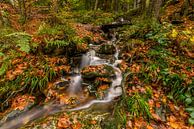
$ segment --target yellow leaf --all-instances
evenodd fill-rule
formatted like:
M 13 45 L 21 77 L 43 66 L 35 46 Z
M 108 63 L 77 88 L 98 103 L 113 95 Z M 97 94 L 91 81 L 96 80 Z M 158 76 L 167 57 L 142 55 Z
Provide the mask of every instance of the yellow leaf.
M 190 41 L 194 43 L 194 37 L 193 35 L 190 39 Z
M 189 35 L 193 33 L 188 29 L 185 29 L 187 30 L 183 31 L 184 34 Z
M 153 129 L 153 127 L 149 125 L 147 125 L 147 129 Z
M 178 34 L 177 30 L 173 29 L 172 32 L 171 36 L 173 37 L 171 38 L 176 38 Z
M 174 129 L 178 129 L 180 127 L 179 124 L 178 124 L 174 122 L 170 122 L 170 126 Z

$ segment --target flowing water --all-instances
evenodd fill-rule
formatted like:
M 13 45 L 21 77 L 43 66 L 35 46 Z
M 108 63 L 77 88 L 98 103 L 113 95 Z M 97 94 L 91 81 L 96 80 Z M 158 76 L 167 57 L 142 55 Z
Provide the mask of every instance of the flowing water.
M 64 111 L 76 111 L 85 109 L 89 108 L 93 105 L 99 104 L 103 104 L 106 105 L 106 103 L 110 103 L 114 99 L 122 94 L 121 81 L 122 83 L 122 74 L 121 70 L 116 66 L 120 63 L 121 63 L 121 60 L 118 60 L 119 51 L 115 44 L 116 40 L 116 38 L 112 37 L 114 38 L 110 41 L 116 48 L 116 52 L 113 56 L 114 58 L 112 62 L 111 58 L 109 59 L 102 58 L 98 56 L 97 55 L 95 49 L 92 49 L 99 47 L 96 45 L 90 44 L 90 49 L 87 53 L 82 55 L 81 62 L 80 66 L 75 68 L 73 71 L 77 74 L 75 74 L 70 77 L 70 85 L 67 90 L 67 92 L 70 96 L 73 95 L 78 95 L 83 94 L 82 82 L 83 82 L 80 72 L 83 67 L 91 65 L 98 65 L 105 64 L 111 66 L 115 71 L 115 75 L 116 75 L 114 79 L 112 79 L 112 83 L 106 95 L 103 99 L 97 100 L 99 99 L 92 99 L 82 104 L 77 107 L 71 109 L 67 109 L 65 105 L 51 103 L 51 104 L 40 107 L 37 107 L 23 114 L 22 114 L 18 117 L 4 124 L 0 127 L 0 129 L 12 129 L 20 127 L 25 124 L 29 122 L 44 116 Z

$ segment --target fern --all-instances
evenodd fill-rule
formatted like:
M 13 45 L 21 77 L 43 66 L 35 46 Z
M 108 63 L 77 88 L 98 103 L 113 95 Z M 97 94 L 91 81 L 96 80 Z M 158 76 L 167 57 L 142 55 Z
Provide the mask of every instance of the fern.
M 3 63 L 0 69 L 0 76 L 3 75 L 6 71 L 8 67 L 6 63 Z
M 18 47 L 19 45 L 20 49 L 20 50 L 25 52 L 28 53 L 30 52 L 30 48 L 29 41 L 30 40 L 29 37 L 22 37 L 16 41 Z
M 7 58 L 8 59 L 4 59 L 0 68 L 0 76 L 4 75 L 7 70 L 10 63 L 9 59 Z M 0 63 L 1 63 L 1 62 L 0 61 Z
M 59 47 L 57 48 L 69 45 L 69 42 L 65 41 L 66 40 L 61 40 L 49 41 L 45 39 L 47 44 L 47 47 Z
M 0 45 L 2 49 L 6 49 L 10 48 L 19 47 L 21 51 L 23 51 L 27 53 L 31 52 L 30 51 L 30 46 L 29 44 L 31 37 L 30 35 L 24 32 L 17 32 L 13 33 L 5 35 L 4 36 L 0 38 Z
M 135 93 L 133 96 L 129 97 L 126 98 L 126 105 L 127 103 L 128 111 L 131 113 L 131 117 L 134 118 L 136 117 L 143 116 L 143 117 L 148 119 L 148 120 L 152 117 L 150 112 L 149 110 L 149 106 L 145 99 L 138 93 Z

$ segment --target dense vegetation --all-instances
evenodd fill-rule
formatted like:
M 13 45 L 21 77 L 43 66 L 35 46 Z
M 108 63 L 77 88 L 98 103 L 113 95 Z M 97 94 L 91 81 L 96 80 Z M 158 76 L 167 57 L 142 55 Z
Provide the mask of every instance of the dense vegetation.
M 71 75 L 72 69 L 81 62 L 74 63 L 73 59 L 87 52 L 91 43 L 98 45 L 105 42 L 105 48 L 110 35 L 114 33 L 117 38 L 116 45 L 120 51 L 118 58 L 123 61 L 117 66 L 121 69 L 123 78 L 122 83 L 123 94 L 118 99 L 115 103 L 110 115 L 106 115 L 103 119 L 90 116 L 86 118 L 83 113 L 79 112 L 77 114 L 65 113 L 56 115 L 57 123 L 57 128 L 101 128 L 105 129 L 138 128 L 171 128 L 175 129 L 184 128 L 191 128 L 194 124 L 194 2 L 191 0 L 35 0 L 6 0 L 0 3 L 0 103 L 1 111 L 0 116 L 1 122 L 7 114 L 16 109 L 23 110 L 32 103 L 31 107 L 54 100 L 62 101 L 66 104 L 73 103 L 74 99 L 59 95 L 52 89 L 56 80 L 61 77 Z M 102 91 L 107 89 L 111 81 L 111 77 L 114 72 L 109 66 L 99 66 L 97 67 L 86 67 L 82 69 L 82 77 L 89 78 L 92 76 L 96 77 L 92 83 L 90 82 L 94 87 L 93 92 L 97 98 L 101 98 Z M 131 23 L 130 24 L 111 29 L 106 33 L 101 30 L 101 25 L 116 23 L 122 24 L 123 20 Z M 103 48 L 100 52 L 108 55 L 116 51 Z M 43 123 L 48 120 L 50 118 L 46 118 Z M 41 123 L 38 120 L 37 125 Z M 108 50 L 110 52 L 103 52 Z

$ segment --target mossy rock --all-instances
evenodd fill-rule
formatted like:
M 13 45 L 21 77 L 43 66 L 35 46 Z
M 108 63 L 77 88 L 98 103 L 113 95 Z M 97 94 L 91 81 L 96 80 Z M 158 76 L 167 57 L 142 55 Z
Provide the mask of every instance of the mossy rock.
M 102 77 L 109 78 L 114 76 L 115 74 L 114 70 L 111 66 L 103 64 L 104 65 L 90 66 L 84 67 L 81 72 L 82 76 L 82 78 L 86 79 L 90 79 L 98 77 Z
M 17 109 L 11 108 L 5 112 L 4 112 L 2 116 L 0 116 L 0 125 L 1 125 L 7 121 L 11 120 L 19 116 L 25 112 L 29 110 L 35 105 L 35 101 L 32 101 L 28 99 L 30 98 L 26 98 L 25 102 L 23 102 L 20 107 L 15 108 Z M 27 105 L 22 105 L 22 104 L 26 104 Z
M 100 54 L 114 54 L 116 51 L 116 49 L 114 45 L 109 43 L 105 43 L 101 45 L 97 52 Z

